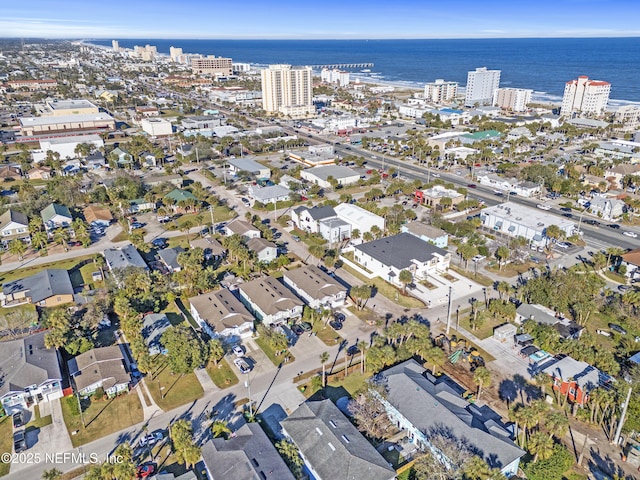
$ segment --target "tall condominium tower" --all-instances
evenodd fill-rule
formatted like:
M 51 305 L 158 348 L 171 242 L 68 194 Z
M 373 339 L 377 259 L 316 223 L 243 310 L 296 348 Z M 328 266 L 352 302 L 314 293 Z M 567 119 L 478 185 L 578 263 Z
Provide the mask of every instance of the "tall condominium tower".
M 527 105 L 531 99 L 532 90 L 528 89 L 514 88 L 499 88 L 494 91 L 493 105 L 513 112 L 521 112 L 526 111 Z
M 589 80 L 588 76 L 581 76 L 566 83 L 564 93 L 561 110 L 561 115 L 566 116 L 570 116 L 574 113 L 583 113 L 599 115 L 604 113 L 609 97 L 611 85 L 609 82 L 596 80 Z
M 312 116 L 315 110 L 312 101 L 312 67 L 293 67 L 289 65 L 270 65 L 267 69 L 262 70 L 262 93 L 263 109 L 269 113 L 279 113 L 292 118 L 301 118 Z
M 426 101 L 436 103 L 438 104 L 450 102 L 454 100 L 457 93 L 458 83 L 451 81 L 446 81 L 442 79 L 436 79 L 435 82 L 430 82 L 425 85 L 424 96 Z
M 499 86 L 501 70 L 489 70 L 484 66 L 468 73 L 465 97 L 465 106 L 471 107 L 477 104 L 481 106 L 484 105 L 492 105 L 494 93 Z

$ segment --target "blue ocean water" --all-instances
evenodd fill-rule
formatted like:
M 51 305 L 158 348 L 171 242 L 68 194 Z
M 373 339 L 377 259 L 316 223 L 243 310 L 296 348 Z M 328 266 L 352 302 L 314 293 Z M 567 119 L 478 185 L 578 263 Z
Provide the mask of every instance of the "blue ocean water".
M 538 39 L 523 38 L 519 39 L 365 40 L 240 40 L 132 39 L 120 40 L 120 46 L 130 48 L 136 45 L 155 44 L 160 53 L 168 54 L 170 46 L 181 47 L 185 53 L 213 54 L 233 58 L 234 61 L 259 64 L 284 63 L 299 65 L 349 63 L 375 63 L 371 71 L 381 80 L 405 82 L 419 86 L 439 78 L 466 84 L 467 72 L 479 66 L 502 70 L 501 86 L 530 88 L 537 92 L 560 97 L 563 92 L 565 82 L 582 75 L 611 82 L 611 99 L 640 102 L 640 38 L 546 38 Z M 97 45 L 111 45 L 110 40 L 88 40 Z

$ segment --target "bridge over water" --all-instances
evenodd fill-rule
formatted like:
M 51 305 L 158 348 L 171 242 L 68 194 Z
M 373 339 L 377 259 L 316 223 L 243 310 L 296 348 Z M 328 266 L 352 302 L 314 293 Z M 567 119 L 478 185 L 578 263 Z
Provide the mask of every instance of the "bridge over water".
M 344 69 L 351 68 L 349 69 L 358 68 L 370 68 L 374 66 L 374 63 L 344 63 L 342 64 L 335 64 L 315 65 L 311 65 L 312 68 L 317 69 L 327 68 L 332 69 Z

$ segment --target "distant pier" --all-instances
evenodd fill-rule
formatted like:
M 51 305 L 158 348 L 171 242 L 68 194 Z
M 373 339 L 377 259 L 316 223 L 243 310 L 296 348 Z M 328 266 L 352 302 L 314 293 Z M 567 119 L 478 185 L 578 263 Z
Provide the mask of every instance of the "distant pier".
M 350 68 L 348 69 L 361 68 L 369 68 L 374 67 L 374 63 L 346 63 L 342 64 L 335 64 L 315 65 L 311 65 L 312 68 L 317 69 L 321 69 L 325 68 L 332 69 L 345 69 Z

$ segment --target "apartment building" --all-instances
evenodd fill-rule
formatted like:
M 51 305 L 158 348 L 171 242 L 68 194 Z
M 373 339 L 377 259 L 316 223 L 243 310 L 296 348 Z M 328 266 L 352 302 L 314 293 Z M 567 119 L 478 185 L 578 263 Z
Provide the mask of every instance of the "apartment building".
M 438 104 L 448 103 L 454 100 L 457 94 L 458 88 L 458 82 L 446 81 L 443 79 L 436 79 L 435 82 L 430 82 L 425 85 L 424 94 L 424 99 L 428 102 L 432 102 Z
M 333 69 L 323 68 L 321 72 L 321 81 L 328 83 L 336 84 L 342 87 L 347 85 L 350 83 L 350 79 L 349 72 L 342 71 L 338 69 Z
M 499 88 L 501 70 L 488 70 L 485 66 L 472 71 L 468 72 L 467 82 L 465 96 L 465 106 L 472 107 L 476 104 L 480 106 L 492 104 L 495 90 Z
M 263 109 L 268 113 L 279 113 L 292 118 L 302 118 L 312 116 L 315 110 L 312 101 L 312 67 L 293 67 L 289 65 L 270 65 L 267 69 L 262 70 L 262 97 Z
M 562 102 L 561 113 L 562 116 L 570 116 L 574 113 L 578 113 L 599 115 L 604 113 L 609 97 L 611 86 L 609 82 L 597 80 L 590 80 L 588 76 L 579 76 L 579 77 L 566 83 Z
M 615 114 L 615 122 L 623 125 L 622 130 L 626 132 L 633 132 L 637 131 L 640 127 L 640 106 L 634 105 L 626 105 L 618 108 Z
M 530 101 L 533 90 L 516 88 L 499 88 L 495 90 L 493 98 L 493 106 L 497 106 L 504 110 L 508 110 L 514 112 L 523 112 L 527 110 L 527 106 Z
M 218 76 L 228 76 L 233 74 L 232 66 L 232 58 L 218 57 L 212 55 L 204 57 L 191 57 L 191 66 L 193 74 L 202 74 Z

